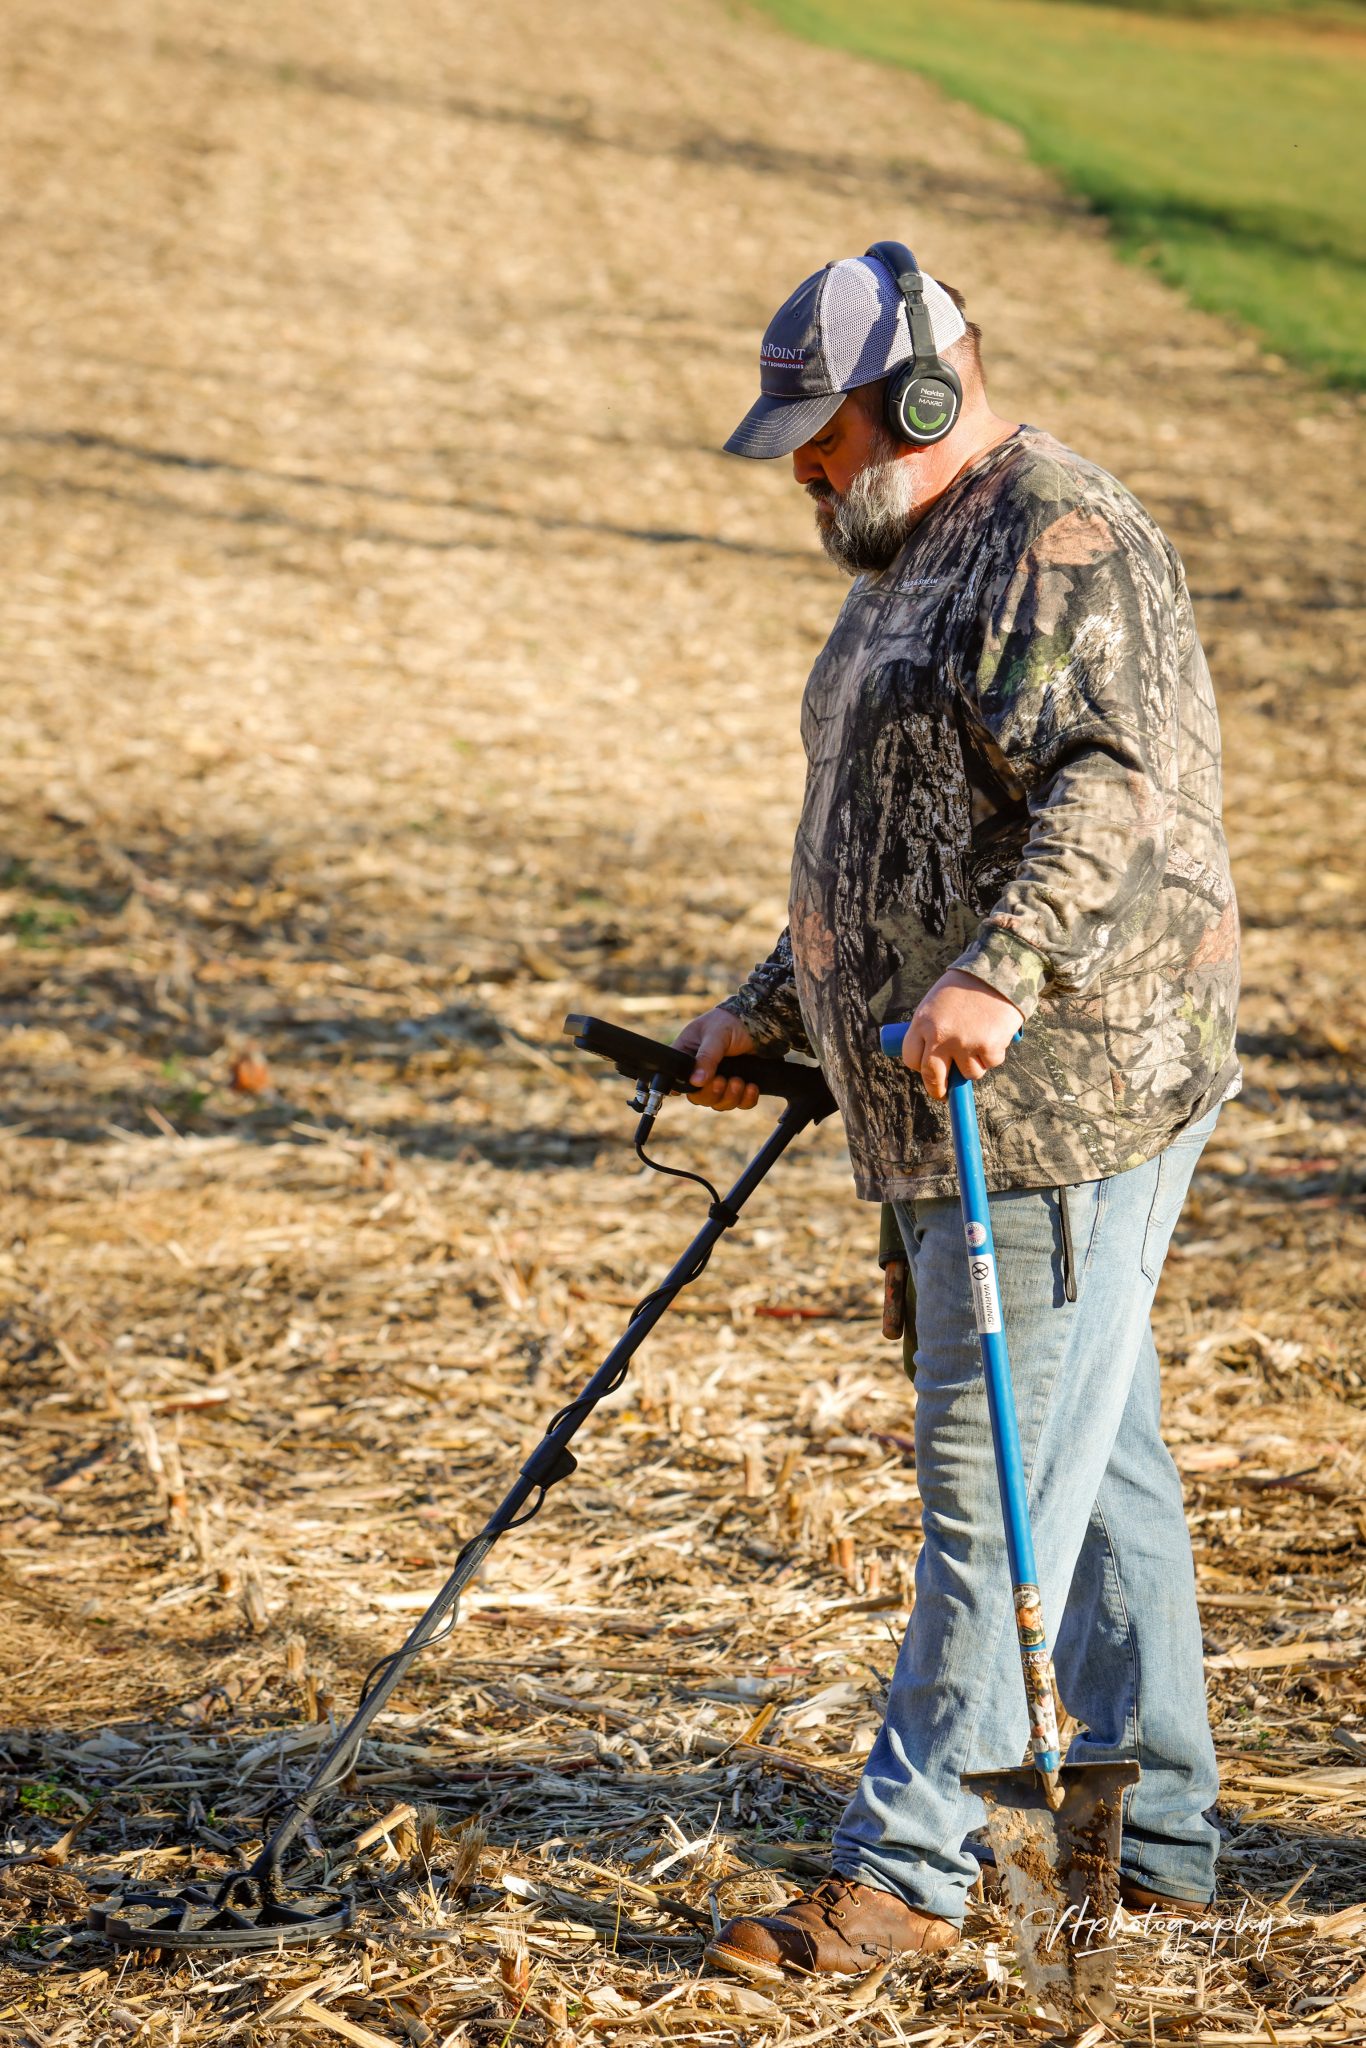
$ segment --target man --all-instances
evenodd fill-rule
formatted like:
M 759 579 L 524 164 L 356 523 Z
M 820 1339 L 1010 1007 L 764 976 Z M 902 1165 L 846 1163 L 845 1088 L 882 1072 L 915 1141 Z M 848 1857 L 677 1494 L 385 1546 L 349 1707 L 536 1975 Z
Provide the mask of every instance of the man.
M 726 446 L 743 457 L 790 457 L 827 552 L 855 581 L 808 682 L 801 717 L 809 774 L 793 855 L 789 928 L 740 990 L 680 1034 L 696 1057 L 691 1100 L 718 1109 L 753 1107 L 754 1089 L 715 1078 L 724 1055 L 795 1048 L 816 1054 L 841 1105 L 858 1195 L 894 1204 L 914 1276 L 917 1475 L 924 1509 L 915 1603 L 878 1739 L 833 1840 L 833 1877 L 774 1913 L 731 1920 L 707 1949 L 712 1962 L 776 1981 L 787 1970 L 854 1974 L 889 1954 L 951 1946 L 979 1865 L 965 1841 L 983 1813 L 960 1773 L 1018 1764 L 1028 1740 L 1006 1556 L 944 1102 L 951 1063 L 976 1082 L 1041 1587 L 1061 1700 L 1081 1725 L 1070 1761 L 1140 1760 L 1123 1819 L 1122 1896 L 1128 1904 L 1194 1914 L 1211 1898 L 1218 1833 L 1205 1815 L 1217 1792 L 1190 1547 L 1178 1476 L 1160 1437 L 1158 1363 L 1148 1320 L 1153 1292 L 1192 1171 L 1222 1101 L 1236 1089 L 1237 917 L 1220 820 L 1219 736 L 1212 692 L 1178 555 L 1119 482 L 1039 429 L 1000 418 L 988 403 L 976 326 L 900 244 L 883 244 L 808 277 L 772 319 L 761 349 L 761 395 Z M 878 1024 L 910 1018 L 901 1072 L 879 1053 Z

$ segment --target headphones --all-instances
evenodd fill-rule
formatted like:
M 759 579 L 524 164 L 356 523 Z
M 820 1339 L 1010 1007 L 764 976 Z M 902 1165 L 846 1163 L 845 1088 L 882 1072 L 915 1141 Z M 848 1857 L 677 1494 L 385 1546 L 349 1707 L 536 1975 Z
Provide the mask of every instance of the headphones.
M 911 359 L 891 372 L 885 394 L 885 422 L 892 437 L 915 447 L 929 447 L 943 440 L 953 429 L 962 407 L 962 386 L 956 371 L 938 356 L 924 294 L 924 278 L 910 249 L 896 241 L 877 242 L 865 252 L 866 257 L 878 261 L 893 277 L 905 307 L 912 351 Z

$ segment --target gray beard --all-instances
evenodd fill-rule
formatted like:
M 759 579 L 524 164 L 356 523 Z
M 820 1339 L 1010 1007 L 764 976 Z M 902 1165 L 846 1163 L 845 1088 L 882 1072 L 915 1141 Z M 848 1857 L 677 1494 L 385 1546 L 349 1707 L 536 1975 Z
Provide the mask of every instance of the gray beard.
M 897 444 L 883 430 L 874 442 L 874 456 L 841 496 L 827 484 L 814 482 L 805 487 L 816 502 L 816 522 L 819 541 L 830 559 L 849 576 L 886 570 L 904 545 L 917 519 L 917 496 L 909 465 L 896 455 Z

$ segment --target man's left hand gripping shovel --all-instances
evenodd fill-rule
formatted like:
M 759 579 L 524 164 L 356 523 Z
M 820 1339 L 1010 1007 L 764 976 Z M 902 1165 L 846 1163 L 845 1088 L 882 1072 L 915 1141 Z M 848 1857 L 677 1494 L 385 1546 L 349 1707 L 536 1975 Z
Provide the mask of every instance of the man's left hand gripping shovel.
M 973 1086 L 955 1067 L 950 1071 L 948 1099 L 976 1325 L 979 1334 L 1030 1729 L 1030 1762 L 1019 1768 L 964 1773 L 962 1783 L 985 1800 L 991 1845 L 1005 1886 L 1023 1971 L 1030 1990 L 1068 2025 L 1106 2017 L 1115 2010 L 1115 1951 L 1110 1937 L 1117 1905 L 1122 1794 L 1140 1775 L 1137 1762 L 1062 1764 L 1052 1668 L 1040 1597 Z M 899 1064 L 908 1024 L 883 1026 L 881 1049 Z

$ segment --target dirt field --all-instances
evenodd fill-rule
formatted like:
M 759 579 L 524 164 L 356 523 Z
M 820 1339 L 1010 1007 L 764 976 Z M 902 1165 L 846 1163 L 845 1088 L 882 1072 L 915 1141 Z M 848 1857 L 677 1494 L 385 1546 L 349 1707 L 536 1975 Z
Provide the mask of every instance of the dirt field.
M 116 1958 L 84 1914 L 115 1882 L 233 1866 L 477 1520 L 701 1216 L 697 1192 L 639 1174 L 623 1090 L 558 1046 L 564 1012 L 587 1008 L 662 1035 L 734 983 L 780 928 L 800 772 L 796 701 L 841 591 L 788 476 L 716 452 L 752 390 L 757 337 L 772 306 L 815 262 L 900 233 L 982 320 L 996 402 L 1102 459 L 1139 490 L 1185 554 L 1226 718 L 1229 821 L 1246 924 L 1245 1086 L 1205 1161 L 1158 1301 L 1170 1440 L 1188 1478 L 1224 1775 L 1222 1897 L 1271 1933 L 1122 1941 L 1130 2039 L 1366 2041 L 1366 1350 L 1362 1340 L 1360 756 L 1362 416 L 1114 258 L 1098 228 L 989 124 L 908 79 L 801 45 L 723 5 L 359 3 L 17 1 L 4 26 L 9 259 L 0 278 L 4 554 L 3 1195 L 5 1852 L 48 1851 L 0 1873 L 4 2042 L 848 2040 L 932 2043 L 1037 2039 L 996 1910 L 984 1902 L 954 1954 L 841 1997 L 698 1977 L 705 1927 L 818 1861 L 868 1740 L 905 1616 L 918 1519 L 906 1383 L 877 1330 L 876 1216 L 852 1201 L 838 1132 L 826 1128 L 785 1163 L 583 1444 L 583 1471 L 493 1562 L 453 1637 L 418 1668 L 311 1842 L 358 1890 L 359 1929 L 319 1950 L 161 1967 Z M 664 1157 L 729 1176 L 766 1126 L 676 1110 L 660 1124 Z

